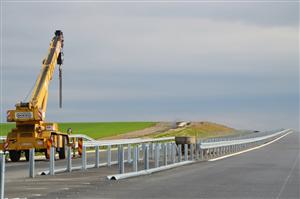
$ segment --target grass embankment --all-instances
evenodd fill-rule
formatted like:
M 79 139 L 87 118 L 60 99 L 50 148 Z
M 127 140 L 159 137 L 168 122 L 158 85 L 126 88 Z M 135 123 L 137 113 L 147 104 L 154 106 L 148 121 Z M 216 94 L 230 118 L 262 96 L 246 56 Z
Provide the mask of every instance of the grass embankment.
M 214 123 L 210 122 L 197 122 L 199 123 L 194 123 L 189 126 L 185 128 L 176 129 L 172 129 L 166 132 L 157 134 L 152 136 L 152 137 L 157 138 L 161 137 L 178 136 L 195 136 L 201 138 L 220 137 L 231 135 L 236 133 L 235 129 L 219 124 Z
M 155 125 L 157 123 L 153 122 L 91 122 L 89 123 L 59 123 L 59 128 L 62 132 L 66 132 L 68 128 L 72 128 L 74 134 L 84 134 L 93 138 L 96 139 L 100 138 L 113 136 L 133 131 L 138 130 L 144 129 Z M 12 128 L 16 125 L 13 124 L 3 123 L 4 124 L 0 124 L 0 135 L 6 135 L 10 130 Z

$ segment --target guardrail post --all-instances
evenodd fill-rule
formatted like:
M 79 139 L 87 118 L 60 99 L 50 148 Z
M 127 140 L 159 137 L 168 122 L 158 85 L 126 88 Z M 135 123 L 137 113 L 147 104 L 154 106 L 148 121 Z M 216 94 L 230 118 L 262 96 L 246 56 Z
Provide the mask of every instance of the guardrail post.
M 171 146 L 172 151 L 171 152 L 171 161 L 173 165 L 176 161 L 176 143 L 172 143 Z
M 29 150 L 29 176 L 30 178 L 34 178 L 35 176 L 35 149 L 33 148 Z
M 199 156 L 200 156 L 199 158 L 200 160 L 204 160 L 204 153 L 203 155 L 204 151 L 201 147 L 201 144 L 199 144 Z
M 172 155 L 172 146 L 170 142 L 167 143 L 167 150 L 169 159 L 168 157 L 168 159 L 171 161 Z
M 149 149 L 148 145 L 145 145 L 144 154 L 144 169 L 147 170 L 149 169 Z
M 123 145 L 119 145 L 118 148 L 118 162 L 119 170 L 119 174 L 123 174 L 124 172 L 124 150 Z
M 180 144 L 179 143 L 177 147 L 178 149 L 178 162 L 181 162 L 182 158 L 182 145 Z
M 128 163 L 131 163 L 132 162 L 131 155 L 131 144 L 128 144 L 127 151 L 127 159 Z
M 83 146 L 82 149 L 82 170 L 86 170 L 87 159 L 86 154 L 86 146 Z
M 99 146 L 95 146 L 95 167 L 98 168 L 99 168 L 100 155 L 99 152 Z
M 108 145 L 107 148 L 107 166 L 110 167 L 111 167 L 111 145 Z
M 157 142 L 155 145 L 155 157 L 154 155 L 155 159 L 155 166 L 156 168 L 159 167 L 160 152 L 159 145 Z
M 168 152 L 167 143 L 164 143 L 163 146 L 163 164 L 166 166 L 168 163 L 168 154 L 167 156 Z
M 54 175 L 55 173 L 55 168 L 54 170 L 55 164 L 55 148 L 52 146 L 51 145 L 50 152 L 50 165 L 49 172 L 50 170 L 50 175 Z
M 138 171 L 138 153 L 139 151 L 138 146 L 136 146 L 134 147 L 133 162 L 133 171 L 136 172 Z
M 140 159 L 140 147 L 138 143 L 137 146 L 137 150 L 138 148 L 137 155 L 137 160 L 139 163 Z
M 149 159 L 153 159 L 153 156 L 155 159 L 155 147 L 153 146 L 155 146 L 153 142 L 150 142 L 149 147 Z
M 188 144 L 184 144 L 184 161 L 187 161 L 188 159 Z
M 0 189 L 0 199 L 3 199 L 4 197 L 4 192 L 5 176 L 5 153 L 1 151 L 0 154 L 0 175 L 1 173 L 0 182 L 1 182 Z
M 146 147 L 145 143 L 142 143 L 142 148 L 141 148 L 143 153 L 144 153 L 145 149 L 145 145 Z M 144 155 L 145 154 L 143 154 L 143 155 Z M 143 158 L 144 158 L 144 157 L 143 156 Z
M 193 160 L 194 158 L 194 144 L 190 144 L 190 160 Z
M 67 171 L 70 172 L 72 171 L 72 148 L 73 147 L 69 146 L 67 148 Z
M 196 142 L 195 147 L 195 159 L 198 160 L 199 160 L 199 143 Z

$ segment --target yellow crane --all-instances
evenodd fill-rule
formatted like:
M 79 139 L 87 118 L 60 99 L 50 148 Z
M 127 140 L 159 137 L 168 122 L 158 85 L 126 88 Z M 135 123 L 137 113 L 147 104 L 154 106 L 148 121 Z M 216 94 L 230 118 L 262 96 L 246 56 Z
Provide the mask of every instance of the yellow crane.
M 47 158 L 49 158 L 49 150 L 47 150 L 47 144 L 51 143 L 51 145 L 55 147 L 60 159 L 65 159 L 65 147 L 69 142 L 68 134 L 59 132 L 58 125 L 57 123 L 44 122 L 48 97 L 48 89 L 50 81 L 52 80 L 56 65 L 59 65 L 60 95 L 60 108 L 62 105 L 61 89 L 62 81 L 62 73 L 61 66 L 63 62 L 63 51 L 64 40 L 62 31 L 56 30 L 53 38 L 51 41 L 47 56 L 45 58 L 42 63 L 42 68 L 37 79 L 30 98 L 29 102 L 20 102 L 15 105 L 15 110 L 7 110 L 7 122 L 16 122 L 16 128 L 14 128 L 8 133 L 6 141 L 4 145 L 4 150 L 9 151 L 9 156 L 12 162 L 19 161 L 22 153 L 24 153 L 27 161 L 29 158 L 29 149 L 33 148 L 37 151 L 44 152 Z

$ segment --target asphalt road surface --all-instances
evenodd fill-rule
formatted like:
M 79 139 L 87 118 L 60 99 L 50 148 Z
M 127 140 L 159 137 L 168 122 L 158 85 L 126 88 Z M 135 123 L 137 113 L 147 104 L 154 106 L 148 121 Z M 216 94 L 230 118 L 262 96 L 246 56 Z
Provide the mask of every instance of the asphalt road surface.
M 7 163 L 6 172 L 5 197 L 10 198 L 215 198 L 279 198 L 300 198 L 299 189 L 299 133 L 292 133 L 277 141 L 267 146 L 235 156 L 212 162 L 201 162 L 146 176 L 118 181 L 108 181 L 105 176 L 117 173 L 117 166 L 115 165 L 110 168 L 106 167 L 102 167 L 98 169 L 89 169 L 86 171 L 75 171 L 71 173 L 63 173 L 52 176 L 37 176 L 33 179 L 28 178 L 28 162 L 12 163 Z M 43 170 L 48 168 L 48 162 L 44 161 L 36 161 L 37 170 Z M 61 160 L 56 162 L 56 167 L 62 167 L 66 165 L 66 161 Z M 90 154 L 89 162 L 94 163 L 94 154 Z M 73 163 L 79 166 L 81 160 L 77 159 Z M 126 170 L 130 171 L 132 165 L 125 165 Z M 102 161 L 105 160 L 105 152 L 101 156 Z M 113 160 L 116 156 L 115 152 L 112 153 Z

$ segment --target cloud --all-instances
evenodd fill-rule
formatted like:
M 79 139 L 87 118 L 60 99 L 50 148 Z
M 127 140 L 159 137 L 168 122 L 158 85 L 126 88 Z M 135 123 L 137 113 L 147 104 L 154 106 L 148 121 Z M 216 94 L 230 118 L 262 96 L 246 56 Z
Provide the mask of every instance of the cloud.
M 23 99 L 32 86 L 40 69 L 42 59 L 46 55 L 49 42 L 55 30 L 61 28 L 65 36 L 65 63 L 63 67 L 64 77 L 64 110 L 58 110 L 57 73 L 51 83 L 47 116 L 49 120 L 63 121 L 136 120 L 172 120 L 178 118 L 195 120 L 208 119 L 232 124 L 240 128 L 270 128 L 281 125 L 297 127 L 299 116 L 295 111 L 298 107 L 299 81 L 299 49 L 298 11 L 293 3 L 282 4 L 276 3 L 228 3 L 164 4 L 100 4 L 62 3 L 60 7 L 53 3 L 29 4 L 25 3 L 15 4 L 6 2 L 3 9 L 3 54 L 2 83 L 4 96 L 1 103 L 5 110 L 12 107 L 18 101 Z M 1 118 L 6 118 L 4 110 Z

